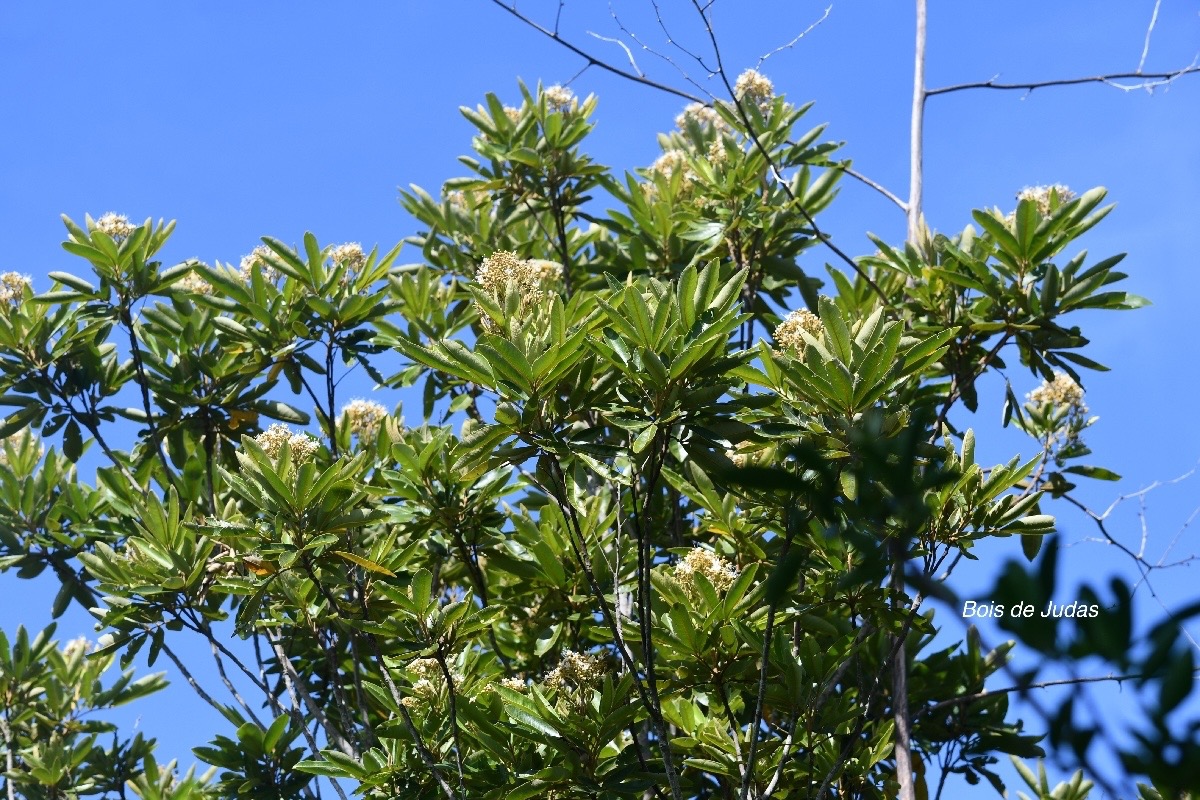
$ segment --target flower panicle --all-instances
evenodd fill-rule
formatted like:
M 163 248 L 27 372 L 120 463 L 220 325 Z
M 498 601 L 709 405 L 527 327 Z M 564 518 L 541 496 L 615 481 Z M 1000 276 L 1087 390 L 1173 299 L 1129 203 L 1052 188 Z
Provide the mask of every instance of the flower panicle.
M 265 431 L 253 438 L 257 445 L 272 459 L 278 459 L 285 444 L 289 445 L 294 463 L 301 464 L 311 460 L 319 448 L 319 441 L 308 434 L 292 432 L 287 425 L 280 423 L 274 423 Z

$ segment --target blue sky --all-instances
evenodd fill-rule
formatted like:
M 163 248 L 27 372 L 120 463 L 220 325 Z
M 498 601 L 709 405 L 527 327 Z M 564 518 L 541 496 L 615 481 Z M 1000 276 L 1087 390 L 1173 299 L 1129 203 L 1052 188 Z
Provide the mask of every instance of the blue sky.
M 439 3 L 0 4 L 0 220 L 4 220 L 0 270 L 28 273 L 43 290 L 49 270 L 81 271 L 84 265 L 61 250 L 61 215 L 117 213 L 179 220 L 165 258 L 236 261 L 267 234 L 291 242 L 312 229 L 323 242 L 358 241 L 386 249 L 414 230 L 397 203 L 397 188 L 415 183 L 435 192 L 444 180 L 465 173 L 455 159 L 469 148 L 470 127 L 457 111 L 491 91 L 515 100 L 517 80 L 566 83 L 584 63 L 519 24 L 488 2 Z M 1195 304 L 1200 286 L 1200 74 L 1151 93 L 1095 85 L 1024 92 L 967 92 L 931 99 L 926 118 L 926 214 L 931 227 L 947 233 L 962 229 L 975 206 L 1009 206 L 1025 185 L 1060 182 L 1079 190 L 1104 184 L 1119 207 L 1085 242 L 1095 258 L 1126 251 L 1127 288 L 1154 301 L 1146 310 L 1081 318 L 1094 358 L 1113 367 L 1110 373 L 1087 376 L 1088 404 L 1103 419 L 1088 435 L 1095 461 L 1126 476 L 1120 484 L 1087 487 L 1084 497 L 1101 508 L 1117 496 L 1185 473 L 1200 461 L 1200 429 L 1188 407 L 1197 394 Z M 885 0 L 834 1 L 827 19 L 794 47 L 771 56 L 761 68 L 792 101 L 817 101 L 807 120 L 826 123 L 858 170 L 906 195 L 912 4 Z M 1019 81 L 1133 70 L 1141 55 L 1153 0 L 1014 1 L 1002 4 L 931 2 L 928 80 L 930 87 L 991 78 Z M 649 163 L 659 154 L 654 133 L 669 128 L 681 102 L 592 68 L 575 77 L 572 89 L 601 97 L 590 152 L 619 172 Z M 735 74 L 819 19 L 829 2 L 724 2 L 715 13 L 727 66 Z M 870 190 L 845 180 L 841 197 L 820 220 L 846 251 L 869 253 L 868 230 L 898 243 L 904 234 L 903 214 Z M 178 683 L 167 698 L 134 710 L 168 753 L 190 763 L 189 750 L 219 725 Z M 1158 554 L 1182 530 L 1174 558 L 1200 551 L 1186 522 L 1198 505 L 1200 477 L 1146 495 L 1147 553 Z M 1164 0 L 1146 62 L 1149 72 L 1183 67 L 1200 51 L 1200 4 Z M 1062 507 L 1065 581 L 1133 571 L 1108 548 L 1084 540 L 1095 533 L 1082 517 Z M 624 63 L 623 51 L 586 33 L 620 34 L 605 4 L 578 1 L 564 10 L 562 33 L 599 55 Z M 44 624 L 52 586 L 0 576 L 0 627 Z M 1000 403 L 984 401 L 977 421 L 984 460 L 1001 461 L 1032 446 L 1017 435 L 984 433 L 997 426 Z M 1162 572 L 1154 583 L 1169 608 L 1195 596 L 1195 566 Z M 613 3 L 623 23 L 663 50 L 662 34 L 641 1 Z M 1001 542 L 959 577 L 963 586 L 986 582 L 999 559 L 1017 552 L 1016 542 Z M 681 1 L 662 4 L 676 37 L 697 47 L 703 44 Z M 1114 531 L 1136 547 L 1140 531 L 1136 500 L 1115 511 Z M 634 47 L 638 64 L 656 78 L 681 83 L 671 67 Z M 62 633 L 95 635 L 84 615 L 71 613 Z M 552 20 L 556 1 L 521 3 L 537 19 Z M 687 71 L 715 93 L 720 87 L 692 63 Z M 1013 369 L 1017 391 L 1029 391 L 1037 381 Z M 1146 618 L 1162 611 L 1142 590 Z M 825 256 L 815 250 L 809 266 L 820 272 Z M 197 722 L 176 727 L 182 709 Z

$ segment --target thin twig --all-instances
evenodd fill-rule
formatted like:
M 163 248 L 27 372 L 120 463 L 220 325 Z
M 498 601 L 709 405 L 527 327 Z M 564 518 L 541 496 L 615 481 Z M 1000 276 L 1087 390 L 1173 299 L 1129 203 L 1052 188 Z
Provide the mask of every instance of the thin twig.
M 442 774 L 432 753 L 424 742 L 412 719 L 404 702 L 404 698 L 396 685 L 386 664 L 378 643 L 378 636 L 372 632 L 367 635 L 382 676 L 392 698 L 398 709 L 405 727 L 413 739 L 419 755 L 441 788 L 448 800 L 454 800 L 455 796 L 453 789 Z
M 164 641 L 161 646 L 162 650 L 175 665 L 189 685 L 201 699 L 219 712 L 224 712 L 225 707 L 217 702 L 198 682 L 184 664 Z
M 1161 4 L 1161 0 L 1155 0 L 1150 22 L 1146 31 L 1142 52 L 1138 63 L 1137 72 L 1141 74 L 1148 56 L 1151 42 L 1151 38 L 1157 22 Z
M 492 3 L 533 29 L 566 48 L 587 61 L 590 66 L 594 66 L 627 79 L 694 102 L 704 102 L 698 97 L 663 83 L 618 68 L 591 54 L 561 37 L 556 31 L 546 28 L 501 0 L 491 0 Z
M 756 63 L 755 70 L 760 69 L 764 62 L 770 57 L 784 50 L 791 49 L 808 34 L 820 25 L 830 16 L 833 6 L 826 7 L 822 16 L 787 43 L 776 48 L 760 57 Z
M 355 749 L 328 720 L 324 712 L 313 699 L 304 679 L 295 668 L 282 646 L 280 635 L 268 632 L 268 640 L 273 650 L 294 702 L 297 695 L 313 718 L 325 731 L 330 742 L 349 757 L 354 758 L 359 757 Z
M 628 46 L 618 38 L 605 36 L 591 31 L 587 31 L 588 34 L 599 40 L 616 44 L 624 50 L 632 68 L 636 72 L 638 76 L 644 78 L 645 74 L 638 66 L 634 57 Z
M 1171 72 L 1145 73 L 1140 71 L 1113 73 L 1084 77 L 1015 83 L 1000 83 L 993 79 L 986 81 L 961 83 L 928 90 L 925 94 L 930 97 L 973 89 L 1014 90 L 1031 91 L 1042 88 L 1097 83 L 1103 84 L 1126 91 L 1141 89 L 1149 90 L 1159 86 L 1170 84 L 1179 77 L 1200 72 L 1200 65 L 1194 61 L 1188 66 Z M 1140 84 L 1119 84 L 1113 82 L 1126 79 L 1142 79 Z
M 220 677 L 227 690 L 247 714 L 254 723 L 265 730 L 265 727 L 251 708 L 242 697 L 227 675 L 221 655 L 219 650 L 214 643 L 210 641 L 210 648 Z
M 292 703 L 291 714 L 294 723 L 302 732 L 315 759 L 324 759 L 315 737 L 304 722 L 303 715 L 299 708 L 301 702 L 297 688 L 292 679 L 296 674 L 291 668 L 291 664 L 274 634 L 268 630 L 267 636 L 281 667 L 281 674 Z M 348 800 L 344 791 L 335 779 L 330 778 L 329 782 L 342 800 Z M 308 702 L 311 712 L 312 708 L 311 697 L 304 697 Z M 314 713 L 314 721 L 318 718 Z M 329 728 L 325 726 L 327 733 Z
M 893 192 L 874 180 L 845 164 L 832 164 L 827 168 L 839 170 L 874 190 L 896 205 L 899 209 L 907 213 L 908 204 Z

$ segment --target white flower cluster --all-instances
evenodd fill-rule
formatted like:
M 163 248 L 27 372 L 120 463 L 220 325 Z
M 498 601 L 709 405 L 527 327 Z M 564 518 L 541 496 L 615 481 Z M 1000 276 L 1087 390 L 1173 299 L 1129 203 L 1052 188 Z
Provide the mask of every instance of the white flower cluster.
M 803 353 L 806 342 L 800 331 L 806 332 L 813 337 L 820 340 L 824 333 L 824 326 L 819 317 L 807 309 L 801 309 L 790 313 L 775 329 L 773 337 L 782 351 L 788 351 L 797 354 Z
M 695 180 L 695 176 L 690 169 L 687 155 L 684 150 L 676 149 L 666 150 L 651 166 L 650 171 L 669 179 L 677 172 L 681 172 L 686 180 Z
M 566 87 L 559 85 L 554 85 L 545 88 L 543 92 L 548 108 L 555 111 L 570 111 L 577 107 L 577 100 L 573 91 Z
M 115 241 L 120 242 L 126 239 L 136 231 L 137 226 L 131 223 L 126 216 L 108 212 L 95 221 L 94 229 L 105 233 Z
M 1052 196 L 1056 198 L 1059 205 L 1069 202 L 1075 198 L 1076 194 L 1066 186 L 1061 184 L 1055 184 L 1042 186 L 1026 187 L 1017 194 L 1017 201 L 1029 200 L 1034 202 L 1043 216 L 1050 213 Z
M 605 673 L 605 659 L 600 655 L 584 652 L 564 651 L 559 663 L 546 677 L 544 681 L 545 685 L 550 689 L 573 691 L 592 687 L 602 679 Z
M 195 272 L 189 272 L 179 283 L 180 287 L 189 292 L 194 294 L 205 295 L 211 294 L 213 287 L 203 278 Z
M 528 687 L 524 679 L 514 676 L 509 677 L 505 677 L 487 684 L 482 688 L 480 694 L 484 695 L 495 692 L 495 686 L 502 686 L 516 692 L 525 692 Z
M 31 285 L 31 279 L 16 272 L 7 272 L 0 276 L 0 305 L 19 305 L 23 298 L 25 289 Z
M 400 702 L 410 709 L 426 706 L 437 699 L 445 682 L 445 676 L 437 659 L 433 658 L 418 658 L 408 664 L 408 670 L 418 678 L 413 682 L 408 695 Z M 464 679 L 460 673 L 451 670 L 451 679 L 456 687 L 461 685 Z
M 285 425 L 281 423 L 274 423 L 267 430 L 255 437 L 255 441 L 271 459 L 278 459 L 285 443 L 290 447 L 293 463 L 302 464 L 310 460 L 319 448 L 318 440 L 304 433 L 294 433 Z
M 82 636 L 71 640 L 64 645 L 62 649 L 63 659 L 69 662 L 78 657 L 87 654 L 92 645 L 87 638 Z
M 734 93 L 738 100 L 746 100 L 754 103 L 764 110 L 770 105 L 775 95 L 773 83 L 765 76 L 753 69 L 749 69 L 740 74 L 736 82 Z
M 15 451 L 19 452 L 24 445 L 27 439 L 36 441 L 35 435 L 28 429 L 27 429 L 0 439 L 0 465 L 7 466 L 9 462 L 8 458 L 6 445 L 10 445 Z M 38 458 L 40 459 L 44 453 L 44 446 L 39 444 L 38 449 Z
M 737 578 L 738 573 L 731 563 L 707 549 L 695 547 L 674 568 L 674 578 L 686 589 L 694 588 L 696 575 L 703 575 L 717 591 L 724 591 L 730 587 Z
M 710 163 L 715 165 L 725 163 L 728 158 L 725 142 L 722 138 L 716 138 L 710 144 L 708 150 L 708 158 Z
M 331 247 L 329 257 L 332 263 L 340 265 L 345 265 L 352 271 L 358 271 L 366 262 L 367 258 L 360 243 L 351 242 Z
M 1069 407 L 1074 414 L 1086 414 L 1087 408 L 1083 401 L 1084 391 L 1066 372 L 1056 371 L 1053 379 L 1045 381 L 1027 395 L 1028 402 L 1038 405 L 1049 404 L 1060 407 Z
M 514 253 L 507 251 L 499 251 L 485 259 L 476 272 L 475 280 L 485 292 L 502 305 L 507 292 L 514 291 L 521 296 L 521 314 L 551 295 L 552 289 L 562 277 L 562 266 L 555 262 L 539 259 L 521 259 Z M 481 323 L 488 332 L 495 333 L 499 327 L 481 311 Z
M 692 102 L 675 119 L 676 126 L 681 130 L 686 130 L 689 122 L 693 122 L 702 128 L 710 127 L 720 132 L 729 131 L 729 126 L 716 110 L 712 107 L 698 102 Z
M 262 277 L 265 283 L 272 284 L 278 280 L 279 272 L 266 260 L 274 255 L 273 251 L 265 245 L 260 245 L 255 247 L 251 253 L 240 259 L 239 272 L 242 282 L 250 284 L 253 273 L 258 272 Z
M 519 122 L 522 116 L 522 109 L 517 107 L 509 106 L 505 106 L 503 109 L 504 113 L 508 120 L 515 125 Z
M 369 443 L 375 440 L 382 422 L 388 415 L 387 409 L 382 405 L 378 403 L 359 398 L 353 400 L 342 408 L 342 413 L 348 418 L 350 430 L 362 443 Z

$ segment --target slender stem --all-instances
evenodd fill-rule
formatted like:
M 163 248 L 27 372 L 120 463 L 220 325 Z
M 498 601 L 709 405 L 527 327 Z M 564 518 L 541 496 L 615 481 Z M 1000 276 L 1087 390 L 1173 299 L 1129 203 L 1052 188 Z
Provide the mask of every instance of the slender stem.
M 910 730 L 911 726 L 907 686 L 907 660 L 906 647 L 907 629 L 897 635 L 894 647 L 895 653 L 892 668 L 892 702 L 895 731 L 894 753 L 896 765 L 896 777 L 899 784 L 898 800 L 915 800 L 915 786 L 912 762 Z M 893 610 L 898 610 L 903 603 L 904 593 L 903 573 L 906 556 L 904 545 L 897 537 L 891 540 L 891 552 L 893 560 L 892 595 Z
M 183 663 L 166 643 L 164 639 L 161 649 L 175 665 L 187 682 L 200 698 L 219 712 L 224 710 L 222 705 L 215 701 L 199 683 Z
M 442 774 L 431 752 L 425 744 L 409 713 L 403 697 L 392 679 L 391 674 L 385 662 L 375 634 L 369 632 L 368 639 L 371 644 L 374 655 L 379 665 L 380 672 L 393 700 L 398 708 L 404 724 L 409 733 L 412 737 L 421 758 L 441 788 L 448 800 L 455 800 L 455 795 L 453 789 Z
M 0 724 L 5 742 L 6 768 L 7 777 L 5 777 L 5 782 L 8 800 L 16 800 L 15 785 L 11 777 L 15 772 L 15 768 L 13 748 L 13 736 L 7 720 L 8 711 L 6 707 L 4 716 L 0 716 Z
M 727 692 L 723 683 L 718 682 L 716 686 L 726 718 L 731 729 L 734 751 L 740 776 L 744 779 L 746 774 L 746 768 L 741 747 L 740 726 L 737 722 L 730 705 Z
M 448 667 L 443 653 L 439 650 L 436 655 L 437 660 L 447 686 L 452 737 L 454 743 L 456 766 L 458 774 L 460 795 L 466 797 L 465 783 L 463 767 L 463 752 L 457 715 L 457 696 L 456 687 L 451 672 Z
M 1041 88 L 1077 85 L 1091 83 L 1103 83 L 1126 91 L 1142 88 L 1149 89 L 1172 82 L 1179 77 L 1200 72 L 1200 65 L 1194 64 L 1171 72 L 1147 73 L 1138 71 L 1114 73 L 1085 77 L 1016 83 L 1000 83 L 993 79 L 986 81 L 961 83 L 927 90 L 926 95 L 930 97 L 966 90 L 980 89 L 1032 91 Z M 1129 85 L 1116 84 L 1111 82 L 1124 79 L 1141 79 L 1141 83 Z
M 332 457 L 336 460 L 338 456 L 337 434 L 335 414 L 335 391 L 336 383 L 333 375 L 335 346 L 334 333 L 330 331 L 326 349 L 326 382 L 327 406 L 325 413 L 329 429 L 330 449 Z
M 281 674 L 292 702 L 291 713 L 293 723 L 300 728 L 315 759 L 324 759 L 314 735 L 305 724 L 300 708 L 301 702 L 297 687 L 293 681 L 293 677 L 300 677 L 292 670 L 290 661 L 283 650 L 276 636 L 269 632 L 267 636 L 281 668 Z M 342 800 L 348 800 L 344 791 L 334 778 L 330 778 L 329 782 Z M 304 696 L 311 713 L 313 705 L 310 697 Z M 318 719 L 315 713 L 313 719 Z M 325 726 L 327 733 L 329 728 Z
M 265 730 L 265 726 L 255 713 L 242 697 L 227 675 L 220 652 L 215 643 L 210 640 L 210 648 L 220 677 L 227 690 L 254 723 Z
M 315 721 L 325 730 L 329 741 L 350 758 L 359 758 L 355 749 L 328 720 L 325 714 L 312 697 L 306 681 L 296 670 L 283 648 L 278 635 L 267 635 L 289 690 L 293 695 L 293 701 L 295 705 L 297 695 Z
M 648 713 L 656 738 L 658 747 L 664 759 L 664 767 L 672 764 L 661 707 L 656 705 L 638 671 L 631 652 L 625 641 L 618 618 L 609 604 L 593 570 L 578 515 L 569 497 L 562 468 L 554 455 L 546 453 L 548 471 L 556 485 L 542 488 L 555 499 L 571 526 L 571 534 L 568 540 L 586 578 L 594 597 L 600 606 L 602 618 L 606 621 L 613 635 L 621 659 L 633 680 L 641 703 Z M 681 800 L 681 795 L 673 793 L 674 800 Z M 673 777 L 673 771 L 668 771 L 668 778 Z M 614 575 L 614 585 L 618 581 Z
M 133 321 L 129 309 L 123 302 L 120 311 L 121 320 L 128 332 L 132 360 L 135 370 L 140 391 L 150 437 L 165 472 L 168 484 L 174 485 L 176 479 L 162 446 L 162 440 L 155 422 L 149 386 Z
M 751 786 L 754 782 L 754 768 L 758 753 L 758 730 L 762 723 L 765 700 L 770 651 L 778 602 L 773 602 L 769 605 L 760 659 L 759 677 L 754 712 L 751 725 L 748 732 L 749 750 L 740 788 L 740 800 L 747 800 Z M 792 524 L 790 508 L 784 515 L 785 538 L 781 549 L 778 563 L 782 563 L 789 553 L 796 529 L 796 525 Z

